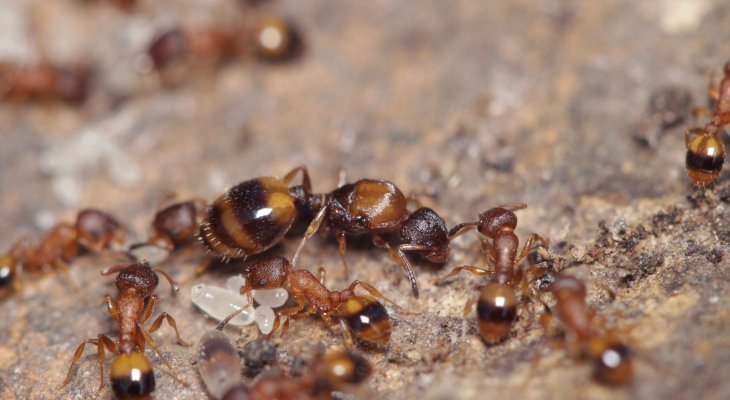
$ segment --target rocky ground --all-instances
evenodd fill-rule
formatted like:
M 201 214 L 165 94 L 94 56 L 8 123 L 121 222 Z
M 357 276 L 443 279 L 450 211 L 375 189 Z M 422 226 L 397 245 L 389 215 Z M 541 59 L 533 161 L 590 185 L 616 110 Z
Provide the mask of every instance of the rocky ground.
M 441 212 L 449 226 L 471 219 L 494 204 L 523 201 L 529 208 L 518 212 L 520 238 L 535 231 L 551 239 L 555 265 L 589 281 L 590 303 L 610 328 L 619 330 L 637 351 L 634 383 L 616 390 L 592 382 L 589 367 L 546 336 L 528 306 L 507 341 L 489 347 L 479 338 L 473 314 L 465 320 L 461 309 L 483 279 L 466 276 L 440 287 L 429 282 L 447 269 L 419 265 L 420 300 L 409 297 L 407 283 L 385 252 L 355 240 L 347 254 L 354 277 L 370 282 L 416 315 L 392 312 L 395 324 L 391 342 L 385 349 L 363 349 L 376 371 L 361 396 L 398 399 L 505 398 L 564 398 L 717 399 L 730 397 L 730 300 L 728 267 L 730 180 L 727 170 L 713 189 L 692 189 L 685 176 L 683 131 L 692 125 L 689 107 L 707 104 L 707 76 L 729 59 L 730 4 L 719 0 L 664 0 L 652 2 L 552 0 L 496 2 L 453 1 L 387 2 L 278 1 L 254 11 L 230 1 L 142 1 L 131 14 L 100 1 L 1 1 L 0 6 L 0 58 L 29 64 L 45 58 L 57 63 L 90 62 L 98 68 L 92 95 L 83 107 L 5 102 L 0 105 L 0 246 L 7 248 L 22 234 L 40 235 L 56 221 L 71 221 L 80 208 L 93 206 L 109 210 L 145 238 L 154 211 L 171 198 L 215 198 L 225 187 L 258 175 L 280 176 L 296 165 L 307 164 L 317 191 L 332 190 L 341 168 L 351 180 L 366 177 L 389 179 Z M 0 303 L 0 398 L 90 399 L 99 384 L 96 356 L 87 349 L 69 386 L 59 389 L 76 344 L 101 332 L 115 338 L 116 330 L 103 304 L 103 295 L 114 293 L 113 279 L 98 272 L 117 260 L 112 256 L 87 256 L 74 263 L 68 272 L 26 279 L 22 292 Z M 287 14 L 300 25 L 307 44 L 301 59 L 283 66 L 239 59 L 213 71 L 197 71 L 175 88 L 162 85 L 154 74 L 145 74 L 140 54 L 156 31 L 176 23 L 195 26 L 223 23 L 234 14 L 263 11 Z M 199 256 L 174 258 L 166 269 L 184 285 L 176 298 L 161 284 L 159 309 L 174 314 L 183 337 L 193 342 L 216 324 L 192 306 L 188 291 L 195 281 L 221 283 L 240 266 L 233 265 L 193 278 Z M 176 345 L 172 332 L 164 328 L 154 336 L 188 388 L 176 383 L 161 363 L 155 362 L 158 399 L 205 399 L 191 349 Z M 311 354 L 313 344 L 338 345 L 342 337 L 313 318 L 298 321 L 278 343 L 279 363 L 286 370 Z M 333 237 L 315 238 L 302 256 L 304 265 L 327 268 L 329 287 L 345 287 Z M 474 236 L 466 235 L 454 242 L 449 267 L 480 259 Z M 242 346 L 256 336 L 251 327 L 226 330 Z M 291 256 L 298 241 L 291 237 L 274 251 Z M 617 293 L 611 302 L 600 284 Z M 100 398 L 112 397 L 108 384 Z

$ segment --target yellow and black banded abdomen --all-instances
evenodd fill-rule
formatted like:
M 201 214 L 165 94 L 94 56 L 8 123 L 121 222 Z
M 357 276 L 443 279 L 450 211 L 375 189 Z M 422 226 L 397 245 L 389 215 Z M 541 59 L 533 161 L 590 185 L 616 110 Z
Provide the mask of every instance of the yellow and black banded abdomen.
M 150 361 L 141 353 L 136 353 L 121 354 L 114 359 L 112 363 L 110 372 L 112 388 L 116 396 L 121 399 L 132 399 L 147 398 L 155 390 L 155 380 L 153 371 Z
M 705 186 L 713 182 L 719 177 L 725 158 L 725 152 L 724 145 L 721 138 L 716 135 L 698 135 L 691 140 L 687 145 L 686 166 L 688 176 L 696 186 Z
M 200 236 L 204 245 L 213 252 L 225 257 L 236 258 L 261 253 L 276 244 L 286 234 L 296 217 L 296 209 L 293 198 L 284 182 L 273 177 L 263 177 L 240 183 L 216 199 L 209 209 L 206 217 L 200 229 Z
M 386 310 L 383 305 L 374 298 L 369 296 L 355 296 L 344 303 L 341 307 L 341 316 L 350 330 L 355 336 L 364 341 L 376 344 L 384 344 L 389 341 L 392 328 L 392 323 Z
M 479 329 L 482 337 L 489 343 L 495 343 L 506 337 L 517 317 L 517 301 L 513 288 L 508 285 L 493 282 L 488 284 L 482 289 L 477 304 L 477 316 Z

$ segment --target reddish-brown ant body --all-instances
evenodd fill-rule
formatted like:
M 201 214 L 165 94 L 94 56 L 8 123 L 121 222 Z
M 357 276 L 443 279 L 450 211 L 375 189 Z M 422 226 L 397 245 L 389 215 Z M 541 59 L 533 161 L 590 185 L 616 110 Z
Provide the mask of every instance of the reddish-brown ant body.
M 495 207 L 480 214 L 478 221 L 462 223 L 451 229 L 448 236 L 453 238 L 468 230 L 475 229 L 488 240 L 482 240 L 482 247 L 488 261 L 493 264 L 493 271 L 474 266 L 466 265 L 455 268 L 438 282 L 456 275 L 463 270 L 476 275 L 492 275 L 489 283 L 481 289 L 478 299 L 467 302 L 464 311 L 466 317 L 476 302 L 479 328 L 482 337 L 489 343 L 495 343 L 505 338 L 517 317 L 517 297 L 515 291 L 517 285 L 524 282 L 525 273 L 516 267 L 528 253 L 535 242 L 539 241 L 545 245 L 548 243 L 538 235 L 534 233 L 529 236 L 521 252 L 518 255 L 519 240 L 514 231 L 517 224 L 517 218 L 513 211 L 527 207 L 523 203 L 509 206 Z M 537 266 L 530 266 L 528 272 Z
M 323 285 L 323 277 L 318 279 L 306 269 L 296 269 L 285 257 L 269 256 L 254 261 L 245 271 L 246 284 L 241 289 L 241 293 L 249 298 L 249 304 L 253 304 L 251 290 L 270 289 L 284 287 L 297 305 L 277 311 L 272 332 L 279 326 L 281 316 L 287 317 L 282 328 L 282 335 L 287 331 L 290 320 L 302 318 L 314 313 L 318 313 L 328 325 L 332 325 L 334 319 L 338 319 L 342 325 L 348 327 L 343 333 L 350 332 L 363 341 L 380 345 L 385 344 L 389 341 L 392 325 L 389 315 L 381 303 L 375 299 L 379 298 L 398 307 L 395 303 L 385 297 L 370 284 L 357 280 L 353 281 L 348 288 L 340 291 L 331 291 Z M 354 289 L 359 285 L 375 297 L 354 294 Z M 242 310 L 238 311 L 221 322 L 220 328 Z
M 560 274 L 547 289 L 552 294 L 556 301 L 557 314 L 566 332 L 566 339 L 574 352 L 581 357 L 591 360 L 593 364 L 593 375 L 596 380 L 604 384 L 615 386 L 627 385 L 633 379 L 633 352 L 631 348 L 618 338 L 615 334 L 599 332 L 594 326 L 593 319 L 595 313 L 587 304 L 585 283 L 574 277 Z M 543 323 L 547 330 L 553 313 L 546 305 L 546 313 L 543 319 Z
M 720 83 L 719 88 L 710 83 L 710 97 L 715 101 L 715 110 L 699 109 L 698 111 L 712 115 L 711 120 L 702 128 L 691 128 L 685 134 L 685 140 L 687 149 L 686 160 L 686 168 L 687 174 L 693 184 L 699 187 L 703 187 L 712 183 L 719 177 L 725 158 L 725 150 L 723 141 L 720 134 L 726 125 L 730 123 L 730 61 L 723 68 L 724 76 Z
M 228 28 L 214 27 L 192 30 L 174 27 L 156 37 L 150 45 L 147 52 L 154 67 L 158 70 L 188 63 L 210 65 L 215 66 L 235 57 L 255 56 L 264 61 L 281 62 L 290 60 L 298 56 L 303 47 L 301 36 L 297 28 L 289 21 L 280 17 L 269 16 L 260 18 L 255 22 L 247 20 Z
M 104 376 L 105 350 L 115 354 L 110 371 L 112 389 L 118 398 L 140 398 L 148 395 L 155 389 L 155 380 L 151 363 L 144 354 L 145 344 L 149 345 L 172 372 L 172 368 L 159 352 L 151 334 L 159 328 L 165 320 L 174 331 L 179 344 L 188 345 L 180 337 L 175 320 L 165 312 L 159 315 L 147 329 L 142 326 L 152 316 L 154 304 L 158 301 L 157 296 L 152 294 L 159 282 L 158 274 L 163 275 L 173 288 L 178 289 L 168 275 L 161 271 L 151 269 L 148 263 L 144 262 L 113 266 L 103 270 L 102 275 L 107 275 L 118 272 L 115 282 L 118 292 L 117 298 L 106 295 L 107 310 L 119 326 L 119 340 L 115 342 L 105 335 L 101 334 L 95 339 L 86 339 L 77 348 L 63 384 L 67 384 L 72 376 L 73 367 L 81 357 L 86 344 L 91 344 L 97 347 L 100 375 L 100 391 L 104 385 Z
M 335 349 L 324 354 L 320 352 L 309 362 L 303 375 L 294 377 L 290 377 L 278 375 L 268 376 L 261 376 L 250 386 L 238 385 L 229 390 L 221 399 L 226 400 L 250 400 L 291 399 L 305 400 L 314 399 L 333 399 L 333 392 L 345 389 L 349 386 L 364 382 L 372 374 L 372 368 L 369 362 L 359 354 L 349 350 Z
M 83 102 L 87 96 L 91 74 L 88 68 L 79 66 L 75 67 L 58 67 L 47 64 L 41 64 L 36 66 L 24 67 L 0 62 L 0 98 L 36 101 L 55 100 L 77 105 Z

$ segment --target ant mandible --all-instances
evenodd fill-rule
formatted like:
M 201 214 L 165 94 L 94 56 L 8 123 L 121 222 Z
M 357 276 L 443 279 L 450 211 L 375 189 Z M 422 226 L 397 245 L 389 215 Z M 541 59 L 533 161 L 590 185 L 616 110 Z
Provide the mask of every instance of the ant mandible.
M 326 323 L 331 326 L 334 319 L 338 319 L 343 328 L 347 344 L 351 344 L 350 332 L 363 341 L 381 345 L 389 341 L 392 325 L 389 315 L 381 303 L 376 298 L 383 300 L 402 310 L 396 303 L 384 296 L 370 284 L 357 280 L 353 281 L 348 288 L 340 291 L 332 291 L 324 286 L 324 270 L 320 269 L 319 279 L 306 269 L 296 269 L 285 257 L 269 256 L 256 260 L 249 266 L 244 274 L 246 281 L 240 292 L 248 297 L 249 305 L 253 304 L 251 290 L 271 289 L 284 287 L 297 305 L 277 311 L 272 333 L 279 327 L 281 315 L 287 317 L 282 327 L 281 336 L 287 331 L 290 320 L 303 318 L 314 313 L 318 313 Z M 222 329 L 228 321 L 240 313 L 243 309 L 231 314 L 217 326 Z M 353 292 L 358 285 L 375 297 L 364 295 L 357 295 Z
M 159 282 L 158 274 L 163 276 L 175 291 L 179 290 L 168 274 L 158 270 L 153 270 L 145 260 L 139 263 L 115 265 L 102 271 L 102 275 L 109 275 L 118 272 L 115 282 L 118 292 L 117 298 L 113 300 L 110 295 L 105 296 L 109 313 L 119 326 L 119 339 L 116 343 L 106 335 L 101 334 L 95 339 L 88 338 L 81 343 L 76 350 L 62 387 L 71 380 L 73 368 L 83 353 L 86 344 L 96 345 L 100 372 L 100 391 L 104 386 L 104 376 L 105 350 L 116 355 L 112 363 L 110 372 L 112 388 L 116 396 L 123 398 L 136 398 L 149 395 L 155 389 L 155 379 L 151 363 L 143 353 L 147 342 L 171 372 L 176 380 L 185 385 L 175 374 L 172 367 L 160 353 L 150 334 L 155 331 L 166 321 L 174 331 L 179 345 L 188 345 L 180 336 L 174 318 L 166 312 L 161 313 L 147 329 L 142 326 L 151 316 L 158 297 L 152 294 Z
M 524 203 L 494 207 L 480 214 L 478 221 L 459 224 L 450 230 L 449 237 L 453 238 L 467 231 L 476 228 L 486 239 L 481 240 L 483 252 L 488 262 L 494 266 L 492 271 L 469 265 L 454 268 L 449 274 L 435 281 L 440 283 L 464 270 L 479 276 L 492 275 L 489 283 L 480 289 L 479 298 L 466 302 L 463 315 L 467 316 L 476 302 L 479 328 L 482 337 L 490 344 L 498 342 L 506 337 L 517 317 L 517 299 L 514 288 L 520 283 L 525 284 L 527 276 L 544 267 L 540 264 L 528 267 L 524 272 L 516 267 L 527 255 L 534 244 L 539 241 L 546 246 L 548 242 L 537 234 L 531 233 L 521 251 L 518 255 L 519 240 L 514 231 L 517 224 L 517 218 L 513 211 L 526 208 Z
M 687 149 L 686 160 L 686 167 L 687 175 L 694 185 L 701 187 L 711 184 L 719 177 L 725 158 L 725 148 L 720 134 L 723 129 L 730 121 L 730 61 L 724 65 L 724 75 L 719 87 L 715 87 L 711 79 L 709 87 L 710 96 L 715 103 L 715 110 L 703 108 L 695 110 L 699 113 L 711 114 L 712 118 L 703 128 L 691 128 L 685 134 L 685 141 Z
M 589 359 L 593 364 L 593 375 L 596 380 L 604 384 L 615 386 L 627 385 L 633 378 L 633 350 L 614 334 L 602 333 L 595 329 L 593 323 L 594 311 L 586 304 L 586 288 L 584 283 L 575 277 L 560 274 L 547 289 L 552 294 L 556 301 L 556 307 L 558 316 L 567 333 L 566 339 L 572 347 L 573 351 L 581 357 Z M 552 319 L 553 313 L 549 307 L 543 303 L 547 312 L 541 317 L 544 328 L 548 331 Z M 610 297 L 614 297 L 613 293 L 609 291 Z

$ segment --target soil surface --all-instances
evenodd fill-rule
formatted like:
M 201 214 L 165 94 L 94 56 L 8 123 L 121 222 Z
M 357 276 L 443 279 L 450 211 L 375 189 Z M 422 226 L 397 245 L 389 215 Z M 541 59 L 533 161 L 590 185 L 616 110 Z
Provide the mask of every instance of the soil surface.
M 1 102 L 0 106 L 0 248 L 6 249 L 24 233 L 39 237 L 56 221 L 71 221 L 83 207 L 98 207 L 113 213 L 143 240 L 155 211 L 173 199 L 214 198 L 228 186 L 256 176 L 282 176 L 296 165 L 308 165 L 317 192 L 334 189 L 341 169 L 350 181 L 364 177 L 390 180 L 440 213 L 449 226 L 476 219 L 479 213 L 496 204 L 524 202 L 529 208 L 517 212 L 520 239 L 535 231 L 551 240 L 551 265 L 588 281 L 589 301 L 606 328 L 616 330 L 636 351 L 634 383 L 615 390 L 592 381 L 590 364 L 574 357 L 559 336 L 547 337 L 539 322 L 540 305 L 522 307 L 517 325 L 505 341 L 489 346 L 479 338 L 474 312 L 463 318 L 463 307 L 486 279 L 465 274 L 442 286 L 430 282 L 457 265 L 481 262 L 477 237 L 469 233 L 452 242 L 453 256 L 446 267 L 418 264 L 421 299 L 411 298 L 408 283 L 386 252 L 373 247 L 366 238 L 348 243 L 351 277 L 369 282 L 414 314 L 389 309 L 395 325 L 389 346 L 361 349 L 376 369 L 370 381 L 356 392 L 363 398 L 420 399 L 484 398 L 730 399 L 730 175 L 726 170 L 716 186 L 702 191 L 691 187 L 684 172 L 684 130 L 694 125 L 689 108 L 707 104 L 707 80 L 730 56 L 730 3 L 719 0 L 662 0 L 653 2 L 552 0 L 495 2 L 453 1 L 386 2 L 279 1 L 255 7 L 227 0 L 141 1 L 131 13 L 122 12 L 105 1 L 5 1 L 0 3 L 0 59 L 21 63 L 90 63 L 96 70 L 91 96 L 81 108 L 54 103 Z M 69 385 L 59 389 L 77 344 L 102 332 L 116 339 L 116 328 L 104 305 L 104 295 L 115 293 L 112 277 L 101 277 L 98 271 L 119 261 L 119 256 L 107 254 L 79 258 L 67 271 L 25 278 L 22 290 L 0 304 L 0 399 L 87 399 L 95 395 L 100 380 L 96 354 L 87 348 Z M 286 14 L 300 26 L 307 47 L 298 60 L 280 65 L 245 59 L 192 71 L 174 88 L 144 70 L 144 47 L 158 31 L 176 24 L 193 27 L 228 23 L 236 14 L 270 13 Z M 176 297 L 161 282 L 157 309 L 174 315 L 183 338 L 194 343 L 217 323 L 192 306 L 189 288 L 198 281 L 220 284 L 243 267 L 235 262 L 194 277 L 203 256 L 193 250 L 172 258 L 165 268 L 183 287 Z M 165 326 L 153 335 L 165 357 L 189 386 L 180 385 L 151 351 L 157 379 L 156 399 L 206 399 L 195 365 L 195 350 L 177 345 L 172 331 Z M 279 366 L 286 372 L 308 360 L 318 346 L 342 345 L 342 335 L 314 317 L 293 322 L 287 335 L 276 339 Z M 321 235 L 307 245 L 301 263 L 314 271 L 324 266 L 329 288 L 346 287 L 334 237 Z M 251 327 L 225 330 L 242 347 L 257 336 Z M 273 251 L 291 257 L 299 241 L 294 235 Z M 107 382 L 99 398 L 113 397 Z M 617 294 L 612 302 L 603 286 Z

